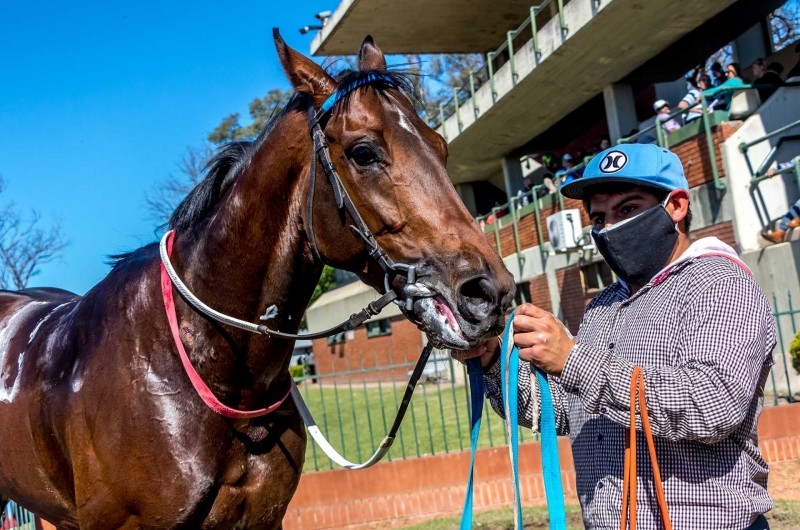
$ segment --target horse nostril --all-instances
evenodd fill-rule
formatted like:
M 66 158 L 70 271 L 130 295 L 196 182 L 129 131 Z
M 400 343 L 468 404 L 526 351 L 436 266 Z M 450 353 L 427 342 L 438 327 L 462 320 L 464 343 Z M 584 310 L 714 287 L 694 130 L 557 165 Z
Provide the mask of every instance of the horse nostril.
M 486 305 L 491 306 L 495 305 L 499 297 L 498 287 L 488 278 L 484 276 L 479 276 L 463 283 L 459 290 L 461 297 L 470 305 Z

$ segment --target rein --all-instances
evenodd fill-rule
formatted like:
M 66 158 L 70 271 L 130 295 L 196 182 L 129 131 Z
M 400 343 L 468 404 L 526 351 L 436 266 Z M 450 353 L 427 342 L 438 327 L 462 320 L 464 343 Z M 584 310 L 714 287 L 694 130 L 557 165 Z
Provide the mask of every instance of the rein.
M 378 82 L 396 86 L 390 78 L 375 73 L 337 91 L 324 102 L 319 111 L 315 111 L 311 102 L 309 106 L 309 128 L 313 143 L 311 160 L 305 229 L 314 258 L 318 263 L 326 263 L 318 250 L 313 229 L 313 205 L 318 159 L 333 190 L 337 210 L 348 213 L 353 222 L 349 228 L 365 246 L 369 257 L 377 262 L 385 274 L 385 293 L 378 299 L 337 326 L 317 333 L 302 335 L 281 332 L 219 312 L 202 302 L 183 282 L 172 265 L 170 260 L 175 238 L 175 231 L 168 231 L 162 238 L 160 244 L 162 295 L 172 335 L 185 370 L 197 393 L 208 407 L 221 416 L 232 418 L 254 418 L 266 415 L 278 409 L 290 395 L 312 437 L 320 447 L 334 462 L 347 469 L 362 469 L 374 465 L 388 452 L 395 438 L 433 347 L 430 342 L 425 346 L 411 376 L 392 426 L 371 458 L 362 464 L 352 463 L 340 455 L 325 438 L 316 424 L 293 379 L 287 391 L 279 401 L 265 408 L 248 411 L 233 409 L 219 401 L 191 364 L 181 339 L 172 291 L 173 286 L 191 307 L 210 318 L 233 327 L 272 338 L 293 340 L 322 338 L 357 328 L 392 302 L 405 306 L 407 311 L 412 311 L 414 298 L 431 297 L 436 294 L 426 286 L 416 281 L 416 266 L 393 261 L 379 244 L 359 213 L 332 162 L 321 122 L 326 118 L 338 101 L 360 86 Z M 406 282 L 402 289 L 405 302 L 398 300 L 398 293 L 390 287 L 392 276 L 405 275 Z

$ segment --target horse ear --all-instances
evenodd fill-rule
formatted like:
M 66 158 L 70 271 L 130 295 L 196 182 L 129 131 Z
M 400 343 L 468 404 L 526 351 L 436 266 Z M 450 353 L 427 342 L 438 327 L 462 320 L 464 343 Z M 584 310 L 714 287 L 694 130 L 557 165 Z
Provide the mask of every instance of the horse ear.
M 284 72 L 296 91 L 310 96 L 318 106 L 336 90 L 337 84 L 335 80 L 322 69 L 319 65 L 287 45 L 281 36 L 278 28 L 273 28 L 273 37 L 277 52 Z
M 375 43 L 373 38 L 371 35 L 367 35 L 364 39 L 360 47 L 358 54 L 358 66 L 360 70 L 386 70 L 387 66 L 383 52 L 380 49 Z

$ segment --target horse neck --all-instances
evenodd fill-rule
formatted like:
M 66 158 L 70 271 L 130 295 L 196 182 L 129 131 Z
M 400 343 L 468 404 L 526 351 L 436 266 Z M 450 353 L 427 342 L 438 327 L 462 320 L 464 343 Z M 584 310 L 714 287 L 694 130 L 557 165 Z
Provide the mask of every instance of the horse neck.
M 186 283 L 199 298 L 218 311 L 256 323 L 269 307 L 276 306 L 277 315 L 264 323 L 270 328 L 295 334 L 322 270 L 312 259 L 302 227 L 301 212 L 304 206 L 311 144 L 303 118 L 291 112 L 277 124 L 253 156 L 246 169 L 237 177 L 214 210 L 184 237 L 176 233 L 176 248 L 184 258 L 183 271 Z M 248 388 L 258 396 L 278 377 L 285 377 L 293 343 L 235 330 L 228 335 L 220 327 L 194 314 L 193 345 L 189 354 L 202 377 L 223 388 Z M 213 357 L 214 363 L 202 362 Z

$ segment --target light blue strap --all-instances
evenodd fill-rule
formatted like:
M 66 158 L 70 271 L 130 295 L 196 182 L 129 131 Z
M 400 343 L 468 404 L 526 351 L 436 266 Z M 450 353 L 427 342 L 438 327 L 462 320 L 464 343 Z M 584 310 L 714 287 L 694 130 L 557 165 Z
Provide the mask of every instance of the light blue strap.
M 512 487 L 515 521 L 515 529 L 523 530 L 518 465 L 518 388 L 519 358 L 518 351 L 513 341 L 513 322 L 514 312 L 509 315 L 502 341 L 500 358 L 501 368 L 501 387 L 507 422 L 506 426 L 508 433 L 512 475 Z
M 338 101 L 354 90 L 362 86 L 375 82 L 383 82 L 394 86 L 395 84 L 393 80 L 388 76 L 377 74 L 370 74 L 338 90 L 325 100 L 321 107 L 320 112 L 324 113 L 330 111 Z
M 471 393 L 471 452 L 470 469 L 463 512 L 460 526 L 460 530 L 472 530 L 473 503 L 473 493 L 474 485 L 473 478 L 475 458 L 480 430 L 484 398 L 484 391 L 483 370 L 479 358 L 471 358 L 467 362 L 469 381 Z
M 543 476 L 550 519 L 550 530 L 566 530 L 566 517 L 561 476 L 554 408 L 551 391 L 546 375 L 532 366 L 540 389 L 541 409 L 540 427 L 542 456 Z M 510 442 L 509 446 L 511 461 L 515 516 L 515 528 L 519 530 L 523 529 L 518 466 L 518 387 L 519 359 L 518 349 L 513 343 L 513 312 L 509 317 L 504 333 L 500 358 L 501 366 L 501 386 Z M 474 463 L 480 429 L 484 395 L 483 371 L 479 358 L 467 360 L 468 371 L 471 390 L 471 454 L 470 471 L 461 523 L 460 530 L 471 530 L 472 524 L 474 480 L 473 482 Z
M 536 367 L 535 372 L 540 391 L 541 409 L 540 427 L 543 475 L 551 530 L 566 530 L 566 516 L 562 483 L 554 407 L 550 386 L 546 375 Z

